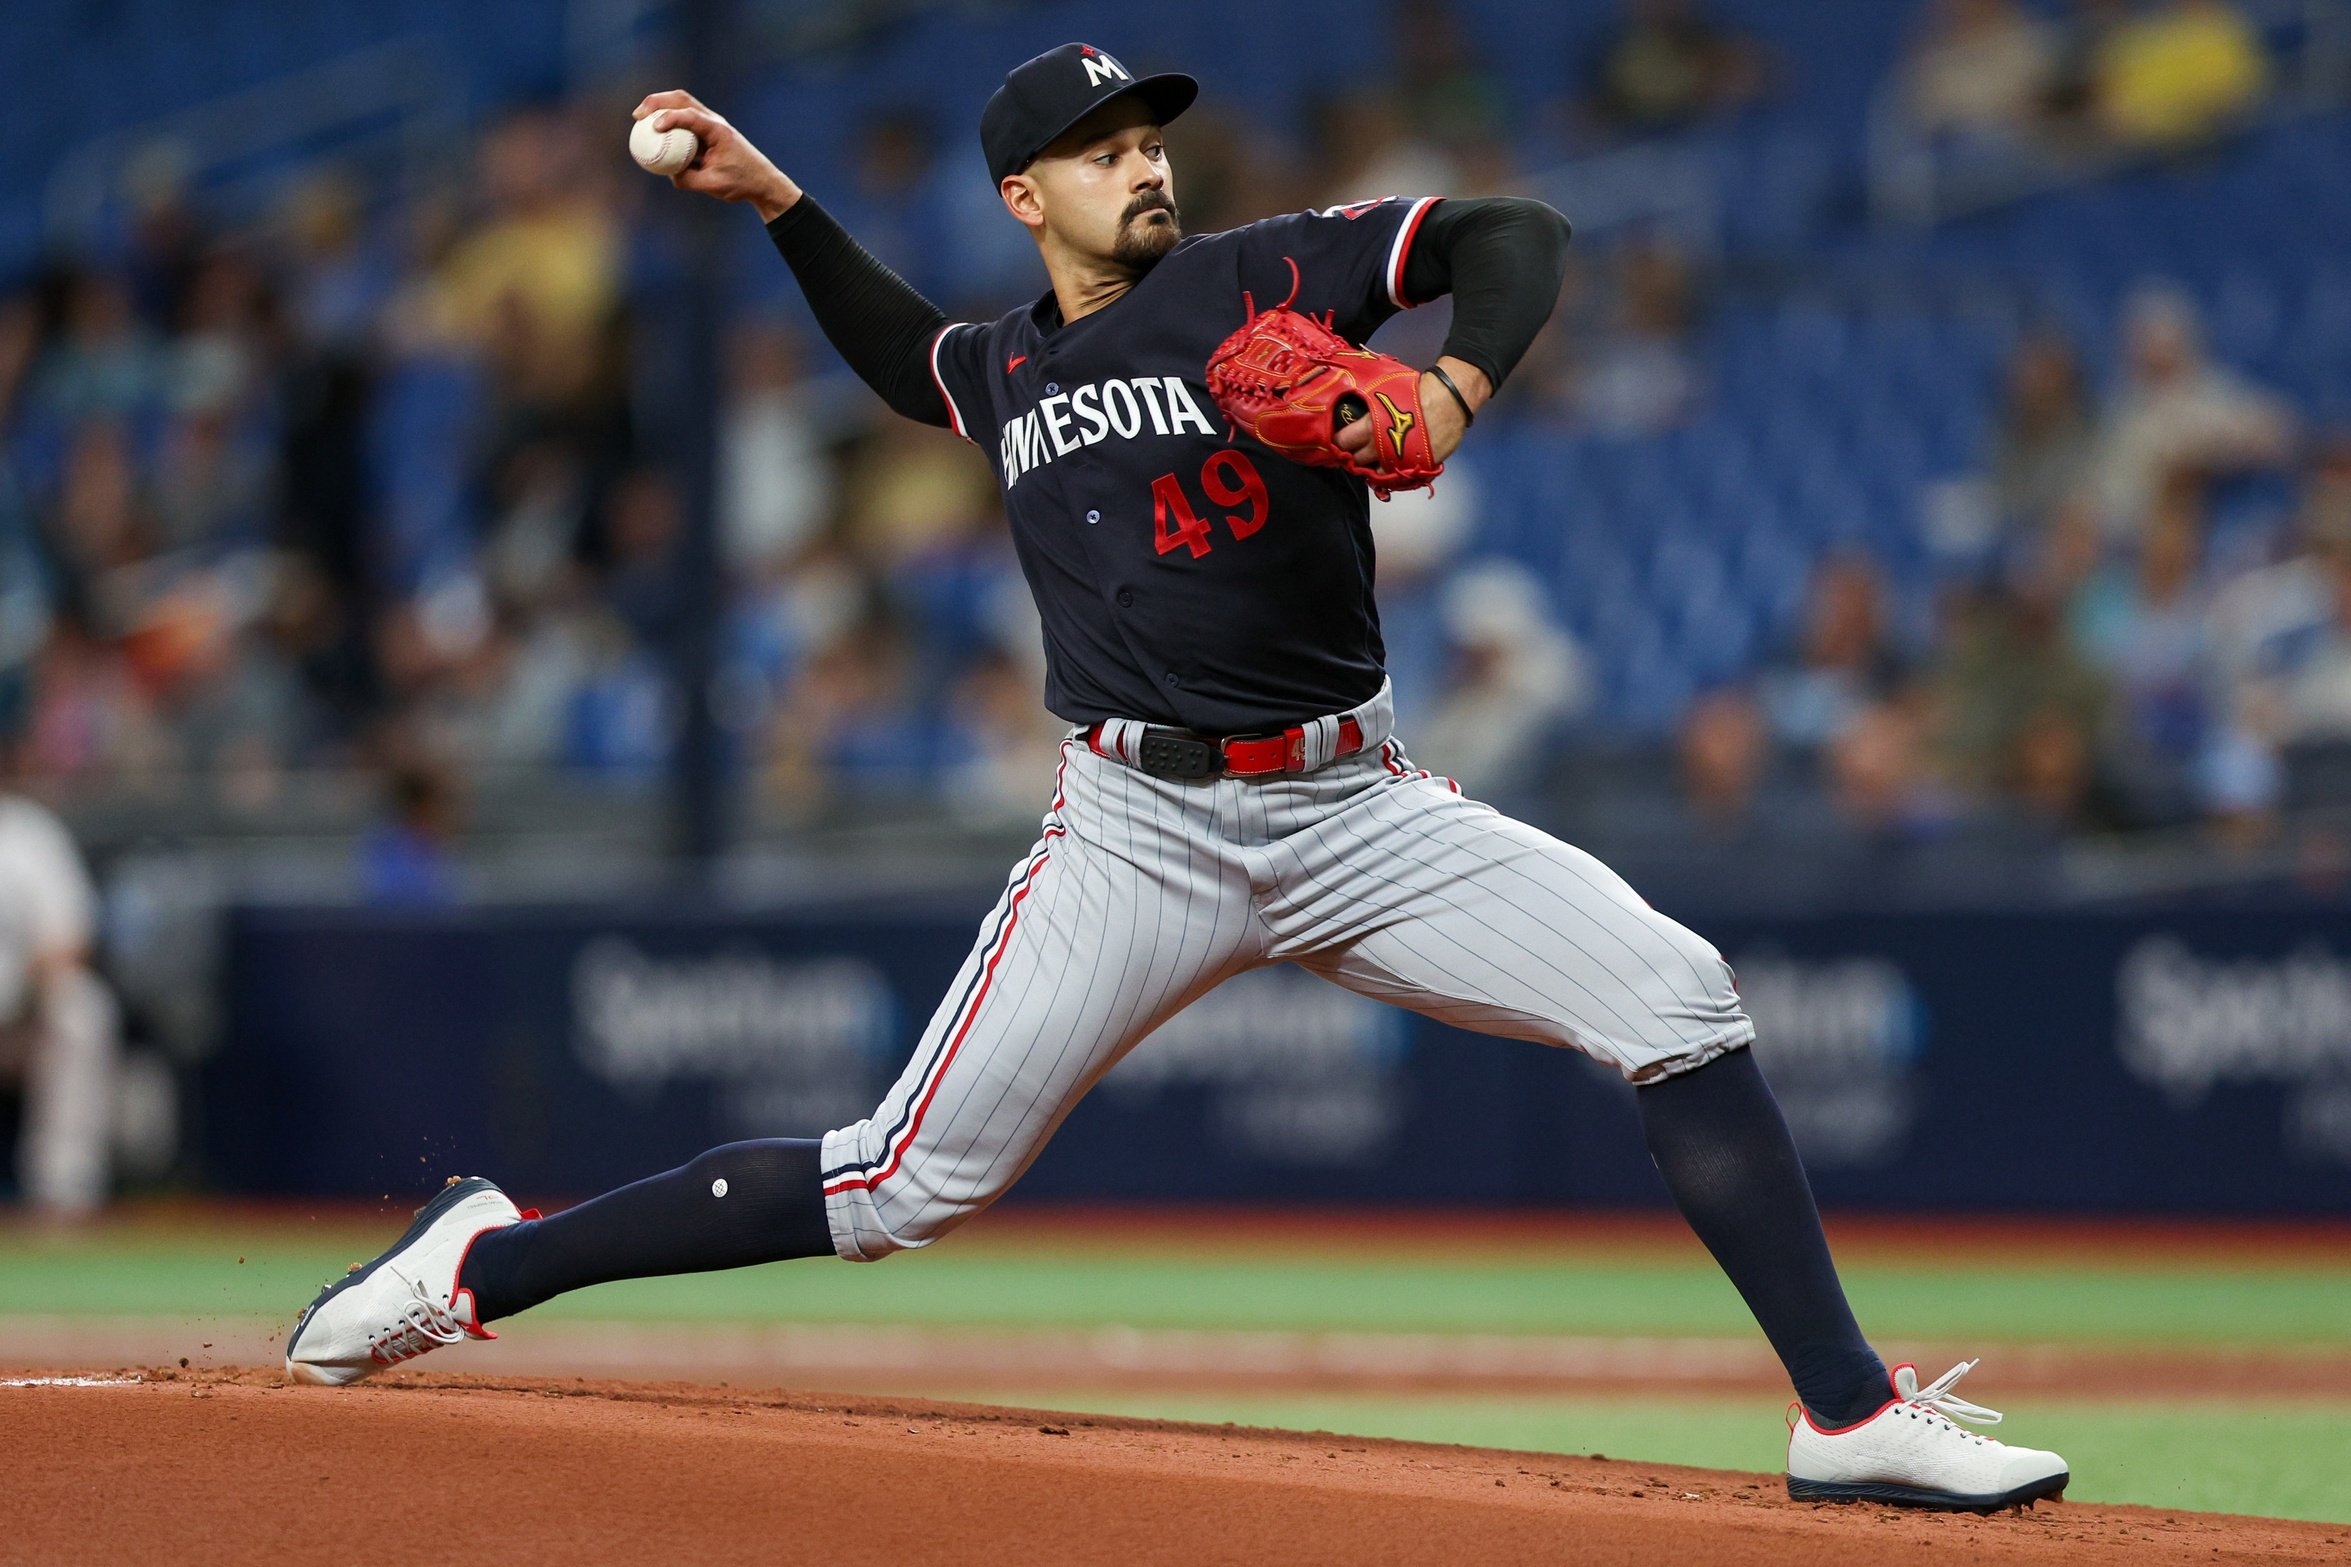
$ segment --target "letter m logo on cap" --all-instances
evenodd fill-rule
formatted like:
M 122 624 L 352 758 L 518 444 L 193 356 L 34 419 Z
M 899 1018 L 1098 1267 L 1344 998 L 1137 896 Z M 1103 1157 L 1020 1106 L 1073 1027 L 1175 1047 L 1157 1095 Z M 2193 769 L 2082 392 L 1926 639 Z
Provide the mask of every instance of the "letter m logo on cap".
M 1131 77 L 1124 67 L 1111 57 L 1086 45 L 1081 52 L 1081 60 L 1087 74 L 1089 87 L 1098 86 L 1111 80 L 1132 81 Z

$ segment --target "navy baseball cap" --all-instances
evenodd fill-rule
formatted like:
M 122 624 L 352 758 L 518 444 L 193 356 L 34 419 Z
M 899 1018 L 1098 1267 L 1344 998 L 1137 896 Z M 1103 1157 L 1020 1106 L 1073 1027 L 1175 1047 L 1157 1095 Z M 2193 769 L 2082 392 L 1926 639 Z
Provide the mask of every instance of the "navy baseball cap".
M 1160 126 L 1172 121 L 1194 102 L 1200 89 L 1195 78 L 1179 73 L 1161 73 L 1136 80 L 1117 59 L 1088 44 L 1069 43 L 1040 54 L 1010 71 L 986 105 L 981 119 L 980 136 L 991 175 L 997 181 L 1022 170 L 1056 139 L 1104 103 L 1129 93 L 1139 97 Z

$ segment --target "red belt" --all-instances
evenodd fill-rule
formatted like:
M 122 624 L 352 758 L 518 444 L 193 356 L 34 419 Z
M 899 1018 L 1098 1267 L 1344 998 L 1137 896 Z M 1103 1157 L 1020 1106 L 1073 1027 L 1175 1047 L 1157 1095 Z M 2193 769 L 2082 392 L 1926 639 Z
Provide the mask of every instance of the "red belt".
M 1213 777 L 1260 778 L 1306 771 L 1306 726 L 1296 726 L 1274 733 L 1213 737 L 1173 728 L 1144 727 L 1136 744 L 1137 755 L 1130 759 L 1104 747 L 1102 738 L 1106 726 L 1096 723 L 1085 732 L 1089 747 L 1100 755 L 1125 762 L 1155 776 L 1189 780 Z M 1352 716 L 1339 719 L 1334 760 L 1364 749 L 1362 726 Z

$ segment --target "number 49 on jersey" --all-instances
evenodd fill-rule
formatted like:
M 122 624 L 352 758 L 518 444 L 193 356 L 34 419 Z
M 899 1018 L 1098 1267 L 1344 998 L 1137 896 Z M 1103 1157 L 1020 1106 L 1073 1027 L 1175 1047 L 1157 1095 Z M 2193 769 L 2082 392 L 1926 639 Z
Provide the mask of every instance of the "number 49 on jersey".
M 1263 479 L 1245 452 L 1229 449 L 1213 452 L 1198 474 L 1198 487 L 1215 507 L 1243 508 L 1222 517 L 1236 540 L 1247 540 L 1266 523 L 1270 499 Z M 1196 512 L 1176 473 L 1170 472 L 1152 480 L 1154 535 L 1157 552 L 1164 556 L 1180 548 L 1188 548 L 1193 558 L 1204 556 L 1213 548 L 1211 525 Z

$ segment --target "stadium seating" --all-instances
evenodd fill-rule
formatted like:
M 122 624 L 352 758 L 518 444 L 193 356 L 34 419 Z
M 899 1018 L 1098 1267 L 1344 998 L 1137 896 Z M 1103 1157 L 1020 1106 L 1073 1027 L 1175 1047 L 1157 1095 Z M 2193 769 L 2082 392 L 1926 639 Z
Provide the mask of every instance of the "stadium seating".
M 1695 693 L 1739 679 L 1787 645 L 1810 572 L 1831 553 L 1861 550 L 1883 564 L 1904 635 L 1923 638 L 1937 584 L 1975 563 L 1949 555 L 1924 523 L 1935 490 L 1984 462 L 2002 357 L 2027 326 L 2055 326 L 2103 377 L 2114 370 L 2119 302 L 2146 279 L 2174 280 L 2206 311 L 2217 356 L 2289 397 L 2320 426 L 2351 419 L 2351 203 L 2340 198 L 2351 124 L 2341 113 L 2274 123 L 2197 160 L 2042 196 L 1930 231 L 1878 231 L 1861 221 L 1861 129 L 1904 36 L 1908 8 L 1864 0 L 1789 6 L 1749 0 L 1717 7 L 1773 44 L 1786 89 L 1733 125 L 1689 134 L 1677 152 L 1712 182 L 1718 215 L 1712 299 L 1690 347 L 1705 393 L 1689 422 L 1662 434 L 1628 438 L 1532 416 L 1487 426 L 1471 453 L 1485 505 L 1464 557 L 1504 556 L 1534 569 L 1598 667 L 1595 729 L 1651 738 L 1667 732 Z M 45 84 L 91 134 L 122 130 L 395 36 L 436 38 L 451 61 L 451 97 L 482 109 L 556 88 L 583 90 L 558 0 L 480 8 L 439 0 L 324 0 L 292 10 L 251 1 L 200 8 L 132 0 L 101 15 L 51 0 L 0 14 L 0 58 L 107 60 L 110 79 Z M 973 61 L 996 61 L 1046 31 L 1140 34 L 1130 14 L 1063 2 L 1034 8 L 908 7 L 892 25 L 858 27 L 848 11 L 748 8 L 778 36 L 831 19 L 836 41 L 794 60 L 755 62 L 742 94 L 753 119 L 785 133 L 811 186 L 840 181 L 860 118 L 882 105 L 922 101 L 946 127 L 970 124 L 990 83 Z M 1184 63 L 1277 128 L 1291 128 L 1312 96 L 1385 74 L 1378 32 L 1231 0 L 1158 11 L 1137 64 Z M 372 438 L 392 580 L 414 591 L 460 564 L 476 533 L 458 439 L 476 391 L 464 369 L 427 363 L 397 371 L 377 402 Z M 1574 174 L 1543 176 L 1542 159 L 1557 154 L 1534 110 L 1572 88 L 1579 52 L 1608 8 L 1594 0 L 1548 6 L 1469 0 L 1458 9 L 1527 130 L 1512 152 L 1573 209 Z M 19 160 L 0 172 L 0 273 L 23 273 L 42 245 L 45 166 Z M 2226 493 L 2220 530 L 2256 558 L 2289 501 L 2275 482 Z M 746 237 L 751 298 L 785 292 Z M 64 50 L 69 28 L 106 26 L 106 52 Z M 967 137 L 953 134 L 946 156 L 977 168 Z

